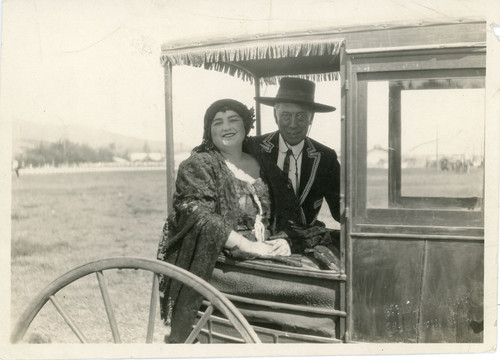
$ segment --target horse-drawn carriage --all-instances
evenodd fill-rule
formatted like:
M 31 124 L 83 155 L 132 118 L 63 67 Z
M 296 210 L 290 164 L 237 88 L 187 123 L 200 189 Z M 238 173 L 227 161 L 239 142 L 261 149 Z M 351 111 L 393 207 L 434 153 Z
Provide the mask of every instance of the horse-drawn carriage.
M 19 321 L 11 340 L 20 341 L 37 312 L 49 300 L 59 307 L 55 295 L 60 288 L 90 273 L 97 274 L 115 342 L 120 340 L 102 271 L 114 268 L 132 268 L 145 269 L 154 273 L 147 341 L 151 342 L 158 295 L 157 274 L 164 274 L 191 285 L 207 298 L 189 342 L 316 342 L 331 343 L 352 342 L 482 342 L 484 253 L 484 114 L 486 67 L 486 25 L 484 20 L 449 19 L 441 22 L 394 23 L 342 28 L 330 28 L 300 32 L 163 45 L 161 57 L 165 79 L 167 178 L 167 210 L 171 212 L 176 165 L 174 159 L 173 66 L 193 66 L 234 76 L 254 87 L 257 97 L 265 86 L 276 83 L 281 76 L 299 76 L 319 82 L 330 81 L 339 89 L 340 122 L 336 128 L 342 143 L 337 143 L 341 166 L 341 219 L 339 232 L 340 270 L 321 270 L 312 263 L 297 267 L 252 260 L 237 262 L 221 257 L 210 285 L 181 270 L 155 260 L 135 259 L 108 259 L 76 269 L 55 282 L 33 302 Z M 467 173 L 443 172 L 439 167 L 440 160 L 459 148 L 470 166 Z M 261 109 L 256 104 L 256 134 L 262 130 Z M 82 342 L 86 339 L 61 309 L 62 314 Z M 468 109 L 466 116 L 459 115 L 462 109 Z M 250 289 L 243 294 L 235 288 Z

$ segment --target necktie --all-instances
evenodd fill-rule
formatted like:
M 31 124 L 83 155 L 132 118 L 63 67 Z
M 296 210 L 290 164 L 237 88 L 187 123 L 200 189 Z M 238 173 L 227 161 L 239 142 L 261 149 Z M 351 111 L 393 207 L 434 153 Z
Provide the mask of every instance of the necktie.
M 283 167 L 283 171 L 288 178 L 290 163 L 290 158 L 292 155 L 292 150 L 290 149 L 288 149 L 285 156 Z

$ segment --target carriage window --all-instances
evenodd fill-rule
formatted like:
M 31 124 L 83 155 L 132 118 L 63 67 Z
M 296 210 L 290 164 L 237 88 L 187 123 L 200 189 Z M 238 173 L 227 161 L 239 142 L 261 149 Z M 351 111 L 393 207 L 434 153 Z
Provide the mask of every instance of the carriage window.
M 367 169 L 366 192 L 366 208 L 382 208 L 447 209 L 480 211 L 482 206 L 483 184 L 484 110 L 484 77 L 461 77 L 460 78 L 391 80 L 385 81 L 369 81 L 366 85 L 366 107 L 367 137 L 366 160 Z
M 388 153 L 389 137 L 389 90 L 388 82 L 382 81 L 368 83 L 367 114 L 367 207 L 372 208 L 386 208 L 388 205 L 388 192 L 389 182 L 388 175 L 389 157 Z

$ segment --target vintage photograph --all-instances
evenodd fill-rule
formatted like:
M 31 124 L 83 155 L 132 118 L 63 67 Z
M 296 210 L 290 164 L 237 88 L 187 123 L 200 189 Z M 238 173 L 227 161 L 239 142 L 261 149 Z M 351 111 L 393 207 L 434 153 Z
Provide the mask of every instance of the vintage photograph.
M 3 357 L 12 358 L 278 356 L 468 353 L 494 352 L 497 345 L 497 313 L 500 78 L 500 7 L 492 1 L 364 0 L 262 0 L 254 1 L 150 0 L 74 1 L 60 0 L 2 0 L 0 95 L 2 159 L 2 282 L 6 290 L 1 302 Z

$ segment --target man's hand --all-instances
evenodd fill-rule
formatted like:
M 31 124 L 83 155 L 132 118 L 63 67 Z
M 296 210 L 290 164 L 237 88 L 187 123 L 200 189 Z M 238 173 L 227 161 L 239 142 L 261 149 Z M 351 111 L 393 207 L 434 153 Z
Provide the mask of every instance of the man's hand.
M 330 249 L 323 245 L 316 245 L 315 247 L 306 249 L 305 251 L 306 255 L 308 253 L 312 255 L 314 259 L 316 259 L 319 263 L 321 265 L 327 269 L 332 270 L 339 270 L 340 266 L 340 259 L 334 255 L 334 254 Z
M 297 224 L 290 221 L 289 223 L 289 227 L 291 231 L 289 235 L 293 238 L 298 239 L 303 242 L 306 248 L 311 248 L 321 243 L 323 240 L 326 233 L 326 228 L 321 226 L 314 225 L 310 225 L 302 226 Z

